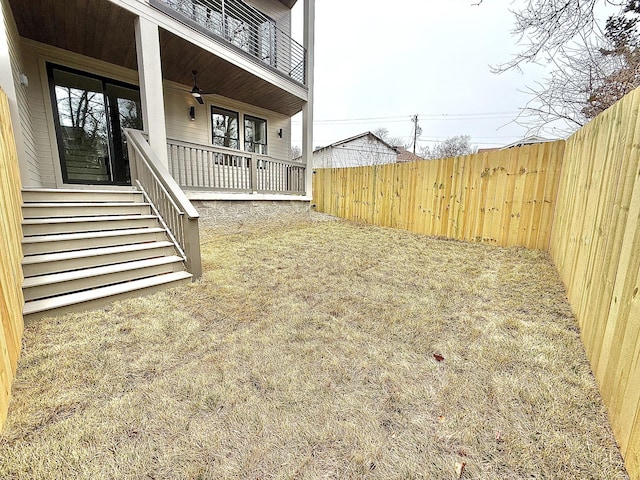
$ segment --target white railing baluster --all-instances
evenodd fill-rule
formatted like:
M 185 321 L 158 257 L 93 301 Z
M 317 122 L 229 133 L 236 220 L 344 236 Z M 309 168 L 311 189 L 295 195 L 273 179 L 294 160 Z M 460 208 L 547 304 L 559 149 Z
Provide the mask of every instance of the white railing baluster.
M 304 182 L 300 179 L 304 178 L 306 167 L 295 162 L 271 158 L 263 155 L 210 145 L 203 145 L 171 139 L 168 142 L 170 155 L 169 164 L 176 180 L 184 188 L 207 190 L 221 190 L 242 192 L 304 194 Z

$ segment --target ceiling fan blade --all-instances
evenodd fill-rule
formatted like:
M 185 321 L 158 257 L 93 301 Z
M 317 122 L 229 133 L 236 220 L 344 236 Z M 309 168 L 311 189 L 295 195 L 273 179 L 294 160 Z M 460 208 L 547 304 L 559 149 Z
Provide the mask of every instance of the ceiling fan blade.
M 197 102 L 202 105 L 204 104 L 204 99 L 203 101 L 202 97 L 196 97 Z

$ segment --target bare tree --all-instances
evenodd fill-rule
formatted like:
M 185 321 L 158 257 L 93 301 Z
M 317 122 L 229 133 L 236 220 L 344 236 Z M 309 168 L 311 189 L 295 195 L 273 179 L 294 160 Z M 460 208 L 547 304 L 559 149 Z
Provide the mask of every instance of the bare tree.
M 301 157 L 302 153 L 300 146 L 296 145 L 292 145 L 291 148 L 290 157 L 293 161 L 294 160 L 298 158 Z
M 467 135 L 456 136 L 450 137 L 438 143 L 433 147 L 425 146 L 420 149 L 420 156 L 427 159 L 434 159 L 447 158 L 472 154 L 477 152 L 477 146 L 472 146 L 470 140 L 472 139 Z
M 399 147 L 406 148 L 406 145 L 402 138 L 403 137 L 396 137 L 390 136 L 388 129 L 384 127 L 380 127 L 373 131 L 372 133 L 384 141 L 388 144 L 394 147 Z
M 520 68 L 523 64 L 545 60 L 553 65 L 553 70 L 546 80 L 528 88 L 531 99 L 515 122 L 528 126 L 531 134 L 551 125 L 564 134 L 571 133 L 640 84 L 640 69 L 636 25 L 640 4 L 639 0 L 528 0 L 522 9 L 514 11 L 516 21 L 513 33 L 519 38 L 519 42 L 524 48 L 509 61 L 492 69 L 497 73 Z M 621 6 L 620 14 L 610 16 L 604 28 L 597 24 L 594 11 L 597 5 Z
M 522 64 L 534 62 L 554 57 L 559 51 L 577 41 L 582 44 L 585 39 L 592 38 L 594 34 L 604 34 L 603 30 L 597 23 L 594 12 L 596 6 L 601 4 L 624 7 L 636 2 L 636 0 L 527 0 L 521 9 L 513 11 L 515 18 L 515 26 L 512 33 L 518 40 L 523 49 L 510 60 L 493 68 L 494 72 L 499 73 L 512 69 L 519 69 Z

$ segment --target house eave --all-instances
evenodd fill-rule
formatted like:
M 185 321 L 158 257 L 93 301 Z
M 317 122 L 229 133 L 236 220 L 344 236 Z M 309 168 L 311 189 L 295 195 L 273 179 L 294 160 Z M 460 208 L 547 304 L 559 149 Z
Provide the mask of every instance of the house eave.
M 301 111 L 309 97 L 308 88 L 250 58 L 242 52 L 237 52 L 228 46 L 186 26 L 153 8 L 148 3 L 126 0 L 78 0 L 73 9 L 66 8 L 64 0 L 34 0 L 28 9 L 18 0 L 9 0 L 20 36 L 26 39 L 55 47 L 136 71 L 137 67 L 134 26 L 136 17 L 148 18 L 160 27 L 160 34 L 163 75 L 165 79 L 185 85 L 191 85 L 193 81 L 191 70 L 199 70 L 199 85 L 203 90 L 285 115 L 291 116 Z

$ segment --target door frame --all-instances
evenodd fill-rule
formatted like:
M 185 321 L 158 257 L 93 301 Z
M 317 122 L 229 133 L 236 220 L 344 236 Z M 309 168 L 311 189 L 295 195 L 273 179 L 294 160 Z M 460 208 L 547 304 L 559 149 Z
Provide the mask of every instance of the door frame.
M 45 71 L 48 87 L 50 105 L 52 114 L 50 117 L 53 122 L 52 126 L 54 131 L 57 146 L 58 160 L 62 182 L 64 184 L 78 186 L 130 186 L 131 182 L 127 183 L 114 181 L 114 160 L 112 156 L 115 152 L 112 128 L 113 111 L 110 105 L 106 104 L 108 139 L 108 143 L 109 161 L 107 166 L 111 180 L 103 182 L 98 181 L 74 180 L 69 180 L 66 169 L 63 143 L 62 132 L 59 122 L 59 114 L 55 89 L 56 86 L 53 77 L 53 70 L 55 69 L 101 81 L 103 92 L 106 98 L 106 85 L 109 84 L 141 92 L 139 86 L 134 84 L 84 70 L 67 66 L 50 60 L 45 60 Z

